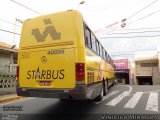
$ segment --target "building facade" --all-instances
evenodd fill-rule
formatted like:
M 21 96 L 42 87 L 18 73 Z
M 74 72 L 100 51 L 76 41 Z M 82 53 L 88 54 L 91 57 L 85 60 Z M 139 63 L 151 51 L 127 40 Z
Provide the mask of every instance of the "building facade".
M 140 57 L 136 57 L 135 61 L 135 65 L 134 80 L 134 84 L 139 85 L 160 85 L 160 56 L 159 52 L 158 54 L 144 55 L 143 55 Z
M 15 48 L 15 45 L 13 46 L 6 44 L 7 43 L 0 42 L 0 93 L 2 94 L 11 93 L 15 93 L 16 91 L 16 69 L 18 54 L 18 49 Z
M 18 49 L 14 47 L 16 46 L 12 46 L 2 42 L 0 42 L 0 74 L 5 74 L 3 73 L 8 74 L 15 74 L 17 61 L 18 57 Z
M 116 59 L 113 61 L 115 65 L 115 70 L 114 68 L 117 80 L 118 83 L 121 84 L 130 84 L 130 74 L 129 63 L 128 59 Z

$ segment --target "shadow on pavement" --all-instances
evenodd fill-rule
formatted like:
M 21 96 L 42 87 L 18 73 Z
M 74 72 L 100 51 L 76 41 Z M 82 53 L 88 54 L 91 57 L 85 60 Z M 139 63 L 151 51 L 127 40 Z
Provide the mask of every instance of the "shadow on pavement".
M 58 100 L 60 101 L 56 104 L 53 104 L 53 107 L 52 105 L 42 111 L 39 112 L 44 114 L 39 115 L 41 116 L 37 118 L 34 118 L 35 119 L 43 119 L 47 117 L 47 119 L 51 119 L 49 118 L 56 120 L 60 119 L 65 120 L 67 119 L 72 120 L 72 119 L 77 120 L 91 120 L 89 119 L 95 120 L 93 119 L 98 120 L 99 117 L 100 119 L 100 115 L 97 115 L 92 113 L 95 108 L 96 110 L 97 106 L 91 101 L 81 101 L 65 100 Z M 37 115 L 35 116 L 37 117 Z

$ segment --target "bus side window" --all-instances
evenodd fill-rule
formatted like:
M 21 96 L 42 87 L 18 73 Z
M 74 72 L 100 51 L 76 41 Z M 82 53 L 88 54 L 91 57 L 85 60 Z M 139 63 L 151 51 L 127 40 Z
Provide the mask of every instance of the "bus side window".
M 105 59 L 108 63 L 108 55 L 106 51 L 105 52 Z
M 97 54 L 100 55 L 100 50 L 99 43 L 96 39 L 97 50 Z
M 85 41 L 86 47 L 87 45 L 90 49 L 91 48 L 91 44 L 90 31 L 87 27 L 86 25 L 85 27 Z
M 95 36 L 91 33 L 91 40 L 92 46 L 92 50 L 96 52 L 97 51 L 96 46 L 96 40 Z
M 99 53 L 101 54 L 98 54 L 102 57 L 103 57 L 102 54 L 102 46 L 103 45 L 99 44 Z
M 108 54 L 108 62 L 110 65 L 110 56 Z
M 105 59 L 105 50 L 102 46 L 103 56 L 104 61 Z

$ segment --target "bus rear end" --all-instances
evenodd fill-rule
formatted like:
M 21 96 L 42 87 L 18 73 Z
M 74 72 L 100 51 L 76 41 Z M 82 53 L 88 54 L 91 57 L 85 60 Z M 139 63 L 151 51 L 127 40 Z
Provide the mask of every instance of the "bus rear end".
M 43 16 L 28 20 L 25 21 L 22 30 L 18 59 L 17 76 L 17 95 L 21 96 L 38 97 L 49 97 L 66 99 L 68 98 L 72 98 L 74 93 L 77 89 L 81 91 L 81 88 L 77 88 L 75 84 L 85 84 L 85 64 L 83 63 L 84 57 L 84 45 L 83 41 L 78 43 L 78 39 L 83 39 L 83 31 L 82 33 L 83 24 L 81 16 L 75 11 L 67 11 L 64 12 Z M 81 27 L 77 27 L 77 23 Z M 76 49 L 79 48 L 80 52 Z

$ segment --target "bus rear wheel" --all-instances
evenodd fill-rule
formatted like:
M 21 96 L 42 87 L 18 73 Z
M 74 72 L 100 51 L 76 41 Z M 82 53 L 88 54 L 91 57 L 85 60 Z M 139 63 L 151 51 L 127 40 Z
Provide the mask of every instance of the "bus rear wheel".
M 103 96 L 106 96 L 108 89 L 108 80 L 103 80 Z
M 104 86 L 104 82 L 102 82 L 102 86 L 100 94 L 93 100 L 97 102 L 100 101 L 104 100 L 103 99 L 104 93 L 104 88 L 105 90 Z

